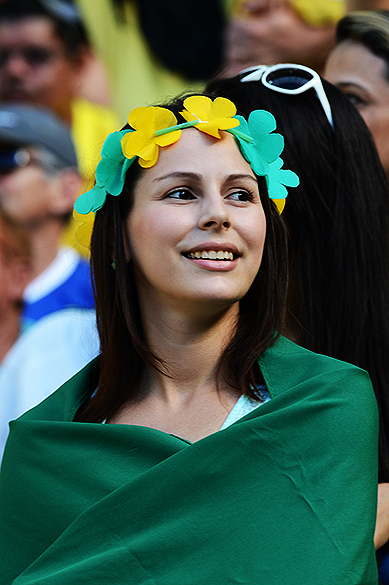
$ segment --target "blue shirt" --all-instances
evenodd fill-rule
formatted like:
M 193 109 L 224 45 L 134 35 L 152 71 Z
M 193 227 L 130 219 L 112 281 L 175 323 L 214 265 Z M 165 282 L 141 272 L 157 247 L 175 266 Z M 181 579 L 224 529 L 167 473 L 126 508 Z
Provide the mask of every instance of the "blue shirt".
M 35 285 L 34 294 L 25 296 L 22 314 L 22 326 L 26 327 L 45 316 L 58 310 L 72 308 L 90 309 L 94 308 L 94 301 L 91 282 L 90 270 L 88 261 L 83 259 L 72 251 L 67 250 L 59 254 L 59 258 L 52 263 L 57 265 L 47 268 L 47 274 L 38 277 L 41 281 L 45 280 L 40 289 Z

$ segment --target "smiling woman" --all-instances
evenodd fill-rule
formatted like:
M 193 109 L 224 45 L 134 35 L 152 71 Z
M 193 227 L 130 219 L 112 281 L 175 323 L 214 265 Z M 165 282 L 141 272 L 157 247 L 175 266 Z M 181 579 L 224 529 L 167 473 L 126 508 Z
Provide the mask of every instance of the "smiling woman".
M 294 172 L 282 169 L 283 140 L 270 113 L 257 110 L 244 119 L 230 100 L 202 95 L 179 99 L 162 107 L 139 108 L 129 114 L 129 124 L 106 138 L 93 189 L 79 197 L 75 206 L 80 213 L 97 212 L 90 250 L 102 355 L 40 405 L 13 423 L 2 466 L 0 508 L 2 528 L 0 535 L 0 583 L 75 585 L 84 582 L 127 584 L 186 585 L 266 582 L 270 585 L 376 584 L 377 577 L 373 541 L 377 476 L 377 411 L 368 374 L 353 366 L 305 350 L 277 335 L 283 323 L 287 274 L 285 229 L 279 211 L 283 206 L 287 187 L 299 184 Z
M 176 144 L 161 152 L 158 164 L 142 176 L 135 187 L 133 208 L 127 221 L 130 251 L 143 311 L 149 313 L 148 304 L 152 305 L 154 315 L 158 304 L 162 313 L 168 309 L 172 298 L 176 308 L 180 302 L 183 312 L 187 313 L 199 303 L 212 305 L 218 300 L 222 311 L 237 313 L 237 303 L 249 289 L 260 267 L 265 238 L 266 224 L 257 182 L 249 164 L 241 156 L 232 135 L 227 135 L 215 143 L 215 139 L 194 129 L 188 129 Z M 173 167 L 181 170 L 171 173 Z

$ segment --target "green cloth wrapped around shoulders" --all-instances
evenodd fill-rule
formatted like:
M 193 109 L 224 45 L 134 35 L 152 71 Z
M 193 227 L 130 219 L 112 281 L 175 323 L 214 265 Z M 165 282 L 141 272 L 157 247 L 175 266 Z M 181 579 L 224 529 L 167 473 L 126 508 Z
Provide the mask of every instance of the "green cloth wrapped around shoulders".
M 78 407 L 97 385 L 99 363 L 96 359 L 42 403 L 11 424 L 10 437 L 5 451 L 0 482 L 0 585 L 222 585 L 233 584 L 262 585 L 374 585 L 378 582 L 373 541 L 376 509 L 378 420 L 375 398 L 368 375 L 354 366 L 309 352 L 281 337 L 258 361 L 272 399 L 227 428 L 193 443 L 151 428 L 127 425 L 108 425 L 71 422 Z

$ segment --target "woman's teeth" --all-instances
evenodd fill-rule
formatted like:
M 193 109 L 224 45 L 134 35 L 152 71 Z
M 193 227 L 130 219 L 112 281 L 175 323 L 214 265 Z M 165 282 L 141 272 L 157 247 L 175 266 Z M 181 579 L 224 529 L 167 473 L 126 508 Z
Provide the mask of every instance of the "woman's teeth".
M 231 261 L 235 258 L 232 252 L 224 251 L 197 251 L 195 252 L 191 252 L 186 255 L 190 259 L 200 259 L 221 260 L 226 260 Z

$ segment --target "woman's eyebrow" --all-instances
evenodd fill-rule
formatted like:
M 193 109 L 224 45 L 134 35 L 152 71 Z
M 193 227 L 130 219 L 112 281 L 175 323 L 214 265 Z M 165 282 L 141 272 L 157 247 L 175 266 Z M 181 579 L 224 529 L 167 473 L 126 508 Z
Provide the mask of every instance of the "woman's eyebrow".
M 360 89 L 364 89 L 364 88 L 361 84 L 351 81 L 344 80 L 336 83 L 336 86 L 340 89 L 351 88 Z
M 192 180 L 199 182 L 201 181 L 202 177 L 196 173 L 190 172 L 185 172 L 178 171 L 174 172 L 171 172 L 156 178 L 152 181 L 160 181 L 171 178 L 191 179 Z
M 237 179 L 249 179 L 256 183 L 257 185 L 257 179 L 253 176 L 251 174 L 245 173 L 239 173 L 230 175 L 226 178 L 226 182 L 233 181 Z
M 178 171 L 174 172 L 171 172 L 156 178 L 152 181 L 161 181 L 166 179 L 173 178 L 190 179 L 195 181 L 200 182 L 202 179 L 201 175 L 191 172 L 185 172 Z M 249 179 L 257 183 L 257 181 L 255 177 L 247 173 L 237 173 L 235 174 L 231 174 L 226 177 L 225 182 L 233 181 L 237 179 Z

